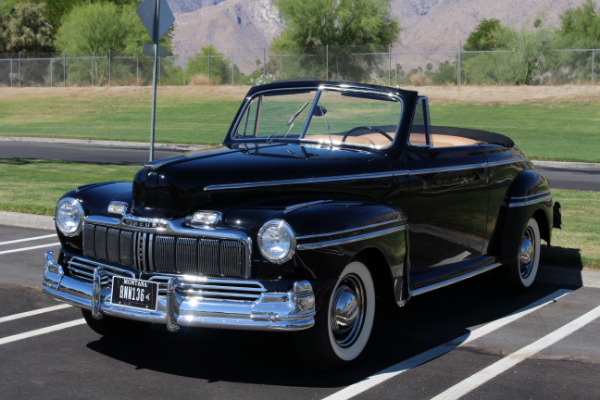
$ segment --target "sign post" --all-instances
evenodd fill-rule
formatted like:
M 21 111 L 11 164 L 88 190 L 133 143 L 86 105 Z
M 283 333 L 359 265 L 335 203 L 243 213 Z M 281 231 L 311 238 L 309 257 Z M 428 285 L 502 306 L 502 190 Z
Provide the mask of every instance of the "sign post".
M 158 61 L 159 56 L 166 57 L 166 48 L 158 45 L 160 39 L 172 25 L 174 21 L 174 17 L 170 9 L 166 0 L 144 0 L 136 10 L 141 21 L 152 39 L 153 45 L 151 46 L 145 44 L 143 48 L 143 53 L 154 57 L 153 68 L 153 90 L 152 103 L 151 126 L 150 153 L 149 160 L 153 162 L 154 156 L 155 123 L 156 105 L 156 93 L 157 83 Z

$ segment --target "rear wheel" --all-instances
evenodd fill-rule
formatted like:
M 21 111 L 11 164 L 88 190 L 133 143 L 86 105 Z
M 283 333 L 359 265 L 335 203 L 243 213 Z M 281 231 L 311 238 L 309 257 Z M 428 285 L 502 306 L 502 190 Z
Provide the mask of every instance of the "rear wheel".
M 507 264 L 510 287 L 513 291 L 521 292 L 532 286 L 536 278 L 539 266 L 541 243 L 539 226 L 535 218 L 530 218 L 521 235 L 520 245 L 516 259 L 513 260 Z
M 99 335 L 117 339 L 133 339 L 137 338 L 146 331 L 151 324 L 143 322 L 105 316 L 101 319 L 95 319 L 89 310 L 82 309 L 83 316 L 88 326 Z
M 358 261 L 354 261 L 346 266 L 336 283 L 328 300 L 327 306 L 317 317 L 315 326 L 308 330 L 298 332 L 295 337 L 298 352 L 303 361 L 313 368 L 321 370 L 330 370 L 342 367 L 349 364 L 361 355 L 367 344 L 372 331 L 375 313 L 375 290 L 372 277 L 366 265 Z

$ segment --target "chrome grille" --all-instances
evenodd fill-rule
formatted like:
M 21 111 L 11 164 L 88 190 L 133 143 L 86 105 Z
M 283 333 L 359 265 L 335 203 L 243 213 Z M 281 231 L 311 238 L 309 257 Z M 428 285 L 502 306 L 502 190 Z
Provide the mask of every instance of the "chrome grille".
M 198 278 L 178 276 L 177 294 L 185 298 L 195 298 L 207 300 L 222 300 L 248 302 L 253 302 L 259 299 L 262 293 L 266 292 L 266 288 L 261 283 L 253 281 L 211 278 Z M 106 287 L 112 286 L 112 276 L 136 277 L 133 272 L 124 270 L 105 264 L 79 257 L 72 257 L 67 263 L 67 267 L 70 276 L 91 283 L 93 278 L 95 268 L 102 268 L 101 279 L 101 286 Z M 172 276 L 151 276 L 145 279 L 159 283 L 159 295 L 167 295 L 167 285 Z
M 113 228 L 87 223 L 84 226 L 83 244 L 84 256 L 102 262 L 106 262 L 143 272 L 154 272 L 172 274 L 190 274 L 206 276 L 241 278 L 246 278 L 250 276 L 249 255 L 245 244 L 238 240 L 167 235 Z

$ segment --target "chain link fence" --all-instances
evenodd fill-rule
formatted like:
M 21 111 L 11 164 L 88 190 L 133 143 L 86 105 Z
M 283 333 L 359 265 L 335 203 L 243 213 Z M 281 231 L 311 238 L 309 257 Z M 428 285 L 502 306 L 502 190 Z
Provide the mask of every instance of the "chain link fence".
M 311 54 L 272 54 L 266 49 L 260 49 L 191 56 L 167 57 L 160 59 L 158 79 L 160 85 L 252 85 L 287 79 L 310 76 L 320 79 L 362 82 L 394 86 L 403 85 L 518 84 L 597 84 L 600 73 L 600 49 L 554 50 L 545 54 L 521 54 L 509 51 L 471 52 L 460 51 L 448 52 L 396 52 L 389 46 L 380 50 L 366 52 L 356 49 L 325 47 Z M 153 57 L 138 57 L 126 56 L 110 53 L 102 56 L 75 56 L 64 54 L 34 54 L 0 55 L 0 86 L 11 87 L 123 86 L 143 86 L 152 84 Z

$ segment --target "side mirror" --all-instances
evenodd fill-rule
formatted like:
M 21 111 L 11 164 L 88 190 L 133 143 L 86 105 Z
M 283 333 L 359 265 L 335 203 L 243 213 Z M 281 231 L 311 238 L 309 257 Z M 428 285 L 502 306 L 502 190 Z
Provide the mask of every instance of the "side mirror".
M 323 106 L 319 104 L 315 107 L 315 109 L 313 113 L 314 116 L 319 116 L 319 117 L 323 116 L 327 113 L 327 109 Z

